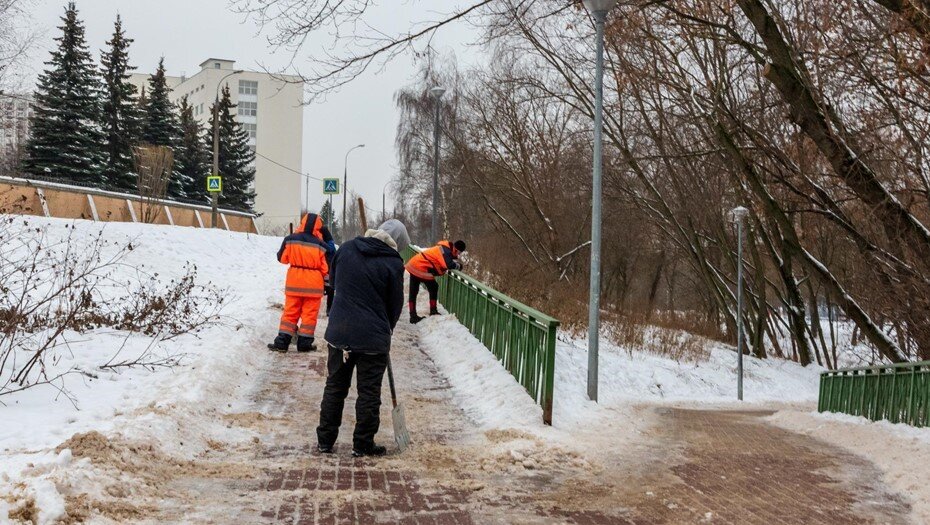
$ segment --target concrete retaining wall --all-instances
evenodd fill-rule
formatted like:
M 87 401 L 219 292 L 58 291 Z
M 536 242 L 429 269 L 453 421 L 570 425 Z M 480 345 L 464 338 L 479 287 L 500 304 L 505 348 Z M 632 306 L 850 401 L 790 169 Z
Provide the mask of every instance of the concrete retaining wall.
M 48 182 L 6 177 L 0 177 L 0 213 L 20 214 L 75 219 L 83 219 L 107 222 L 137 222 L 194 227 L 210 227 L 211 207 L 164 200 L 152 202 L 142 199 L 138 196 Z M 237 211 L 220 209 L 218 216 L 218 228 L 239 232 L 258 233 L 254 215 Z

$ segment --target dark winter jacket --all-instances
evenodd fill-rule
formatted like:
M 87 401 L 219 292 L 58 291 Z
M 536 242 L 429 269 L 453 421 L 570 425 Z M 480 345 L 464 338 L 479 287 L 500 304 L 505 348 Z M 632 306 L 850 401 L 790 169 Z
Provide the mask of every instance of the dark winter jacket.
M 331 270 L 331 283 L 335 290 L 333 305 L 330 313 L 325 338 L 329 344 L 339 348 L 369 353 L 389 353 L 392 332 L 400 316 L 403 305 L 403 260 L 396 250 L 381 240 L 371 237 L 357 237 L 342 244 L 336 252 Z

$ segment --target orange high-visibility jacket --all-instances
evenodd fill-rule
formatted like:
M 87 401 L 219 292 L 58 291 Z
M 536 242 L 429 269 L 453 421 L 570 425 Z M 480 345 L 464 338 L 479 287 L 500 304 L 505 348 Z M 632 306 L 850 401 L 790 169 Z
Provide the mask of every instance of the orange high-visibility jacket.
M 451 242 L 447 240 L 442 240 L 435 246 L 427 249 L 413 256 L 406 265 L 406 270 L 412 275 L 422 280 L 430 281 L 435 280 L 436 277 L 444 275 L 449 269 L 457 269 L 458 265 L 455 261 L 456 254 Z
M 297 230 L 285 238 L 279 251 L 277 257 L 281 263 L 290 265 L 286 276 L 285 295 L 308 297 L 321 297 L 324 292 L 324 279 L 328 272 L 328 267 L 326 259 L 326 246 L 323 241 L 322 228 L 322 220 L 315 214 L 307 214 L 302 220 Z

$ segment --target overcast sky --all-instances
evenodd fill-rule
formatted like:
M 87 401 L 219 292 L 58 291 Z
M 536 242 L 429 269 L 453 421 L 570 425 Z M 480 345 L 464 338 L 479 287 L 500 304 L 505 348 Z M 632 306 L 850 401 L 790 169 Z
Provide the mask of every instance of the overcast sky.
M 286 65 L 287 55 L 269 48 L 264 36 L 258 34 L 258 27 L 229 9 L 227 0 L 77 0 L 79 13 L 86 26 L 88 42 L 97 57 L 112 33 L 115 16 L 121 13 L 127 34 L 135 40 L 130 50 L 132 64 L 142 71 L 153 71 L 162 55 L 169 74 L 196 73 L 200 62 L 210 57 L 234 59 L 243 69 L 279 68 Z M 397 117 L 392 98 L 395 91 L 413 81 L 415 69 L 412 57 L 402 57 L 391 63 L 384 71 L 368 73 L 323 101 L 306 106 L 304 114 L 303 171 L 317 177 L 342 176 L 345 151 L 356 144 L 365 143 L 366 147 L 352 153 L 349 162 L 349 188 L 360 193 L 371 208 L 381 210 L 381 190 L 396 172 L 394 142 Z M 35 0 L 33 23 L 43 34 L 32 54 L 32 69 L 38 74 L 47 59 L 67 0 Z M 425 5 L 434 1 L 380 0 L 376 18 L 380 29 L 392 32 L 408 28 L 413 22 L 436 17 Z M 474 28 L 461 24 L 446 29 L 435 37 L 432 45 L 440 52 L 454 52 L 460 62 L 479 60 L 480 50 L 469 45 L 477 35 Z M 311 208 L 317 208 L 323 201 L 321 184 L 311 180 L 310 191 Z M 313 42 L 318 47 L 327 42 Z

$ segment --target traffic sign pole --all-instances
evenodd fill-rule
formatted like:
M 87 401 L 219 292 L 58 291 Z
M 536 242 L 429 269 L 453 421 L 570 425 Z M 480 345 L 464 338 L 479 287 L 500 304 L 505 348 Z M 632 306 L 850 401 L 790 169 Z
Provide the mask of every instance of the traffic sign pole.
M 211 195 L 211 203 L 212 207 L 211 220 L 211 228 L 217 228 L 218 201 L 218 197 L 222 190 L 222 178 L 218 175 L 207 176 L 207 190 Z

